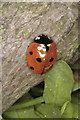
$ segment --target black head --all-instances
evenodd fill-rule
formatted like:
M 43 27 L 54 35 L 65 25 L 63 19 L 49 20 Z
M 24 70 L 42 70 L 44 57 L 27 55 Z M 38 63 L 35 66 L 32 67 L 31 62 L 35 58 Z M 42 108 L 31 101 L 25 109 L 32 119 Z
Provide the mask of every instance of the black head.
M 39 37 L 34 38 L 34 42 L 47 45 L 48 44 L 52 43 L 53 41 L 47 37 L 47 36 L 42 34 L 42 35 L 37 36 Z

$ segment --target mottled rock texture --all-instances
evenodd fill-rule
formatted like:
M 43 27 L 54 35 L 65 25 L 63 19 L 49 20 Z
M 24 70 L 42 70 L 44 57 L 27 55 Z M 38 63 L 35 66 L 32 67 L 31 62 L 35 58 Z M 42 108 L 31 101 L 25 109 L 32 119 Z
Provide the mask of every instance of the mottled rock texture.
M 78 58 L 78 53 L 76 52 L 79 46 L 78 35 L 78 3 L 73 3 L 67 2 L 69 3 L 51 2 L 32 2 L 16 3 L 18 2 L 10 3 L 6 2 L 0 4 L 2 13 L 1 20 L 0 32 L 2 39 L 0 42 L 2 45 L 2 95 L 2 111 L 4 111 L 26 92 L 28 92 L 31 87 L 38 84 L 39 83 L 43 80 L 43 75 L 39 75 L 34 73 L 27 67 L 26 60 L 26 54 L 27 48 L 34 38 L 35 37 L 41 34 L 44 34 L 52 38 L 56 45 L 57 51 L 57 60 L 62 59 L 66 61 L 68 63 L 74 63 Z

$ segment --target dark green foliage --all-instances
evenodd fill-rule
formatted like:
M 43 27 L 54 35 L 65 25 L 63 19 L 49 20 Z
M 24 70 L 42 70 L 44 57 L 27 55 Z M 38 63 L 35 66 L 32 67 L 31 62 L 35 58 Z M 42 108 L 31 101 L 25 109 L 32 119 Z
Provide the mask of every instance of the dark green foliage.
M 5 112 L 3 114 L 3 118 L 38 118 L 80 118 L 78 111 L 78 109 L 80 109 L 80 107 L 78 108 L 80 105 L 80 99 L 78 101 L 78 95 L 80 97 L 80 91 L 75 94 L 74 95 L 74 91 L 75 91 L 79 89 L 78 85 L 74 83 L 73 74 L 71 69 L 67 63 L 61 60 L 57 62 L 56 63 L 52 69 L 44 75 L 44 87 L 42 83 L 42 87 L 37 86 L 31 89 L 29 93 L 26 94 L 21 98 L 12 106 Z

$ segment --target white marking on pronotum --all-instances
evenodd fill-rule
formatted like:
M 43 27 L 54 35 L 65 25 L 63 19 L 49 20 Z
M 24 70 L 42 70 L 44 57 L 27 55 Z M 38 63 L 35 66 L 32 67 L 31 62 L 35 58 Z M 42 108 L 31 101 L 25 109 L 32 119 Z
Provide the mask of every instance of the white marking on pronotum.
M 47 44 L 47 46 L 51 46 L 51 44 Z
M 35 40 L 39 40 L 40 38 L 41 37 L 36 37 Z
M 39 44 L 42 46 L 37 47 L 38 51 L 43 50 L 45 52 L 46 52 L 46 48 L 44 44 Z
M 43 60 L 45 60 L 44 56 L 45 58 L 46 52 L 46 48 L 44 44 L 39 44 L 42 46 L 37 47 L 38 51 L 39 54 L 41 58 L 44 58 Z M 43 51 L 43 55 L 41 51 L 41 49 Z

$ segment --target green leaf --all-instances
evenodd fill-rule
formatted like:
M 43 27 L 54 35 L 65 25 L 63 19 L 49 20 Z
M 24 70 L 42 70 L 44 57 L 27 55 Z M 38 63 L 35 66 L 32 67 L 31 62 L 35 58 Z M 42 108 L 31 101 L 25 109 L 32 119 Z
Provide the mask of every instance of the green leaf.
M 80 64 L 70 64 L 70 67 L 73 69 L 80 69 Z
M 16 110 L 11 111 L 9 108 L 5 113 L 4 111 L 3 118 L 19 118 L 18 113 L 17 114 Z
M 80 91 L 75 91 L 77 92 L 73 92 L 71 102 L 74 104 L 80 104 Z
M 63 114 L 65 110 L 67 105 L 68 105 L 69 101 L 68 101 L 66 102 L 65 102 L 61 109 L 61 116 Z
M 34 107 L 33 106 L 29 107 L 27 107 L 35 102 L 30 102 L 35 100 L 28 94 L 30 93 L 28 93 L 26 94 L 21 98 L 11 107 L 9 109 L 3 113 L 3 117 L 6 118 L 40 118 L 35 114 L 34 109 Z
M 75 82 L 73 89 L 73 91 L 75 91 L 79 89 L 80 89 L 80 81 L 76 83 Z
M 15 110 L 17 109 L 13 110 L 10 109 L 5 112 L 3 116 L 5 117 L 3 118 L 38 118 L 40 117 L 36 115 L 34 111 L 34 107 L 26 107 L 28 108 L 21 109 Z
M 79 91 L 73 92 L 72 96 L 72 100 L 71 101 L 73 105 L 73 118 L 79 118 L 80 120 L 80 89 Z
M 11 110 L 20 109 L 32 106 L 40 103 L 44 102 L 44 98 L 43 97 L 39 97 L 34 99 L 33 99 L 27 102 L 28 101 L 21 103 L 21 102 L 12 106 L 11 109 Z
M 40 104 L 35 107 L 36 109 L 36 113 L 42 118 L 60 118 L 61 116 L 60 115 L 60 111 L 58 107 L 53 105 L 54 104 Z
M 32 87 L 29 92 L 31 96 L 32 95 L 34 97 L 38 97 L 42 96 L 43 92 L 43 90 L 42 86 L 35 86 L 37 87 Z
M 61 60 L 57 62 L 56 63 L 50 71 L 45 74 L 45 86 L 43 96 L 46 103 L 53 103 L 55 106 L 55 104 L 59 106 L 62 106 L 66 101 L 70 101 L 71 99 L 71 94 L 73 87 L 74 82 L 73 78 L 73 74 L 71 69 L 67 63 L 62 60 Z
M 73 118 L 73 107 L 72 103 L 69 102 L 66 106 L 66 107 L 61 117 L 62 118 Z M 62 108 L 63 110 L 63 106 L 64 106 L 63 104 Z
M 73 104 L 73 118 L 79 118 L 80 111 L 79 113 L 80 110 L 79 108 L 80 106 L 80 105 L 76 104 Z
M 40 117 L 36 115 L 34 111 L 34 107 L 29 107 L 26 109 L 18 110 L 19 119 L 20 118 L 38 118 Z

